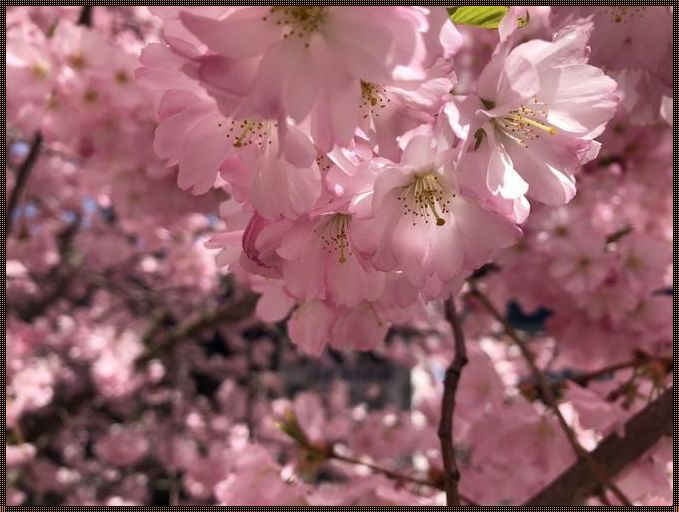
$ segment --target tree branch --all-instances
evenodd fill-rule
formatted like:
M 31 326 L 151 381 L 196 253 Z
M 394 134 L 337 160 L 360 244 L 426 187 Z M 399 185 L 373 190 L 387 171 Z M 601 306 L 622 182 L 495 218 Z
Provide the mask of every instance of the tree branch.
M 614 476 L 639 458 L 663 437 L 672 435 L 673 405 L 673 388 L 669 388 L 659 397 L 627 421 L 624 426 L 625 437 L 621 437 L 616 433 L 612 433 L 603 440 L 591 454 L 593 458 L 609 475 Z M 600 484 L 591 478 L 591 473 L 586 462 L 580 459 L 547 486 L 526 502 L 523 506 L 572 505 L 579 504 L 587 497 L 595 493 Z
M 86 5 L 82 7 L 77 23 L 77 24 L 82 26 L 91 27 L 93 22 L 93 12 L 94 6 L 90 5 Z
M 631 502 L 611 479 L 607 473 L 585 448 L 580 444 L 575 433 L 566 420 L 560 410 L 553 390 L 545 376 L 539 368 L 532 353 L 525 342 L 499 311 L 481 291 L 472 283 L 471 292 L 482 304 L 485 308 L 503 327 L 505 332 L 516 344 L 519 348 L 530 369 L 544 399 L 547 404 L 554 412 L 561 428 L 579 459 L 584 462 L 591 472 L 599 482 L 609 488 L 621 503 L 627 506 L 632 506 Z M 560 501 L 549 505 L 562 504 Z
M 38 131 L 34 135 L 27 157 L 17 171 L 17 179 L 12 193 L 7 204 L 5 224 L 5 237 L 9 239 L 12 223 L 11 221 L 15 210 L 19 202 L 20 197 L 27 183 L 30 173 L 34 166 L 37 160 L 43 140 L 42 134 Z
M 216 327 L 222 323 L 235 323 L 248 317 L 252 312 L 256 304 L 257 296 L 249 293 L 238 302 L 223 305 L 193 317 L 176 327 L 138 358 L 134 364 L 139 368 L 144 367 L 148 362 L 161 354 L 172 351 L 177 344 L 186 339 L 199 334 L 205 330 Z
M 460 506 L 460 497 L 458 489 L 460 474 L 456 460 L 453 442 L 453 419 L 455 407 L 455 397 L 462 370 L 468 361 L 463 330 L 455 310 L 454 298 L 450 297 L 445 304 L 445 312 L 446 318 L 451 326 L 455 343 L 455 357 L 445 371 L 443 395 L 441 406 L 441 414 L 438 432 L 438 436 L 441 444 L 443 464 L 443 480 L 447 506 Z

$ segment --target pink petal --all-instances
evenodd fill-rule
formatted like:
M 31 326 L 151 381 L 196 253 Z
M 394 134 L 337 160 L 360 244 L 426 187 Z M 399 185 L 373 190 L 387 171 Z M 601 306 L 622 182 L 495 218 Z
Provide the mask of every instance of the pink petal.
M 301 305 L 293 314 L 288 324 L 288 332 L 292 341 L 304 352 L 315 357 L 321 355 L 328 340 L 328 332 L 332 318 L 331 313 L 323 303 L 315 301 Z
M 237 11 L 221 20 L 196 15 L 186 11 L 180 12 L 180 18 L 185 27 L 191 32 L 211 50 L 227 57 L 238 58 L 258 56 L 280 38 L 281 29 L 271 22 L 263 20 L 269 13 L 270 7 L 253 7 Z
M 271 286 L 263 293 L 258 302 L 256 308 L 257 315 L 262 321 L 273 323 L 283 320 L 288 314 L 295 303 L 294 299 L 288 295 L 278 286 Z

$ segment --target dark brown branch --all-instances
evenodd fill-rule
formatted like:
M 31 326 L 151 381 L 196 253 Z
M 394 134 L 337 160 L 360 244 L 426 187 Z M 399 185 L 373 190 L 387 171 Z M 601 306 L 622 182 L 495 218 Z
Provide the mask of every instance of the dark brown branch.
M 14 188 L 7 204 L 5 224 L 5 235 L 7 239 L 10 235 L 12 224 L 12 218 L 24 189 L 28 181 L 29 175 L 35 164 L 39 155 L 43 139 L 41 132 L 37 131 L 34 136 L 27 157 L 17 171 L 17 178 Z
M 178 343 L 199 334 L 208 329 L 217 327 L 221 324 L 234 323 L 245 319 L 251 314 L 255 306 L 257 296 L 249 293 L 238 302 L 223 305 L 193 317 L 176 327 L 138 358 L 135 364 L 139 368 L 144 367 L 148 362 L 162 354 L 171 352 Z
M 91 27 L 93 23 L 93 12 L 94 6 L 90 5 L 86 5 L 82 7 L 77 23 L 77 24 L 82 26 Z
M 454 298 L 450 297 L 445 304 L 445 310 L 446 318 L 451 326 L 455 344 L 455 354 L 453 360 L 445 371 L 443 394 L 441 406 L 441 414 L 438 432 L 438 436 L 441 444 L 443 464 L 443 480 L 447 506 L 461 506 L 458 488 L 460 473 L 457 465 L 453 441 L 453 419 L 456 401 L 455 397 L 463 367 L 468 363 L 464 335 L 460 321 L 455 310 Z
M 485 308 L 503 327 L 505 332 L 519 348 L 530 369 L 532 374 L 545 401 L 555 415 L 561 428 L 571 445 L 579 460 L 583 461 L 590 471 L 591 475 L 602 484 L 609 488 L 620 502 L 627 506 L 632 506 L 631 502 L 612 480 L 608 474 L 593 457 L 579 442 L 575 433 L 566 420 L 560 410 L 553 390 L 542 371 L 538 367 L 534 356 L 525 342 L 507 320 L 492 303 L 473 283 L 470 291 L 481 303 Z M 559 501 L 550 505 L 561 504 Z
M 625 437 L 621 437 L 615 432 L 606 437 L 591 454 L 593 458 L 609 475 L 614 476 L 637 460 L 663 437 L 672 435 L 673 405 L 673 388 L 670 388 L 625 423 L 624 429 Z M 580 459 L 552 482 L 524 504 L 524 506 L 578 505 L 587 497 L 597 492 L 600 483 L 591 478 L 591 473 L 586 462 Z

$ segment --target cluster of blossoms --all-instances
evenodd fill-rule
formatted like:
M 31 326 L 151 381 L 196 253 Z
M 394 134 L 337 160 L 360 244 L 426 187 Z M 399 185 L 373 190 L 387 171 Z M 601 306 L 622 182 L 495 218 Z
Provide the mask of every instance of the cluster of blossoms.
M 389 326 L 414 316 L 425 302 L 459 291 L 465 277 L 497 251 L 517 242 L 532 200 L 554 206 L 566 204 L 575 194 L 574 171 L 597 155 L 600 145 L 595 139 L 615 112 L 620 99 L 616 82 L 588 62 L 590 25 L 567 24 L 549 40 L 522 41 L 518 22 L 502 31 L 502 38 L 469 94 L 458 95 L 455 58 L 463 39 L 443 8 L 387 7 L 265 7 L 188 9 L 179 7 L 152 9 L 163 21 L 163 41 L 145 47 L 137 77 L 159 91 L 157 127 L 154 146 L 159 156 L 179 168 L 178 185 L 199 195 L 215 187 L 225 188 L 233 198 L 220 212 L 229 229 L 213 238 L 210 247 L 223 249 L 219 261 L 263 293 L 258 312 L 269 322 L 287 317 L 291 308 L 290 335 L 303 351 L 319 355 L 325 346 L 367 348 L 380 344 Z
M 7 196 L 19 189 L 23 161 L 39 145 L 39 153 L 12 219 L 7 245 L 7 492 L 10 505 L 443 505 L 445 501 L 438 430 L 444 369 L 453 357 L 453 340 L 439 300 L 457 294 L 470 357 L 458 387 L 454 434 L 464 504 L 523 504 L 577 461 L 568 439 L 543 401 L 524 359 L 465 283 L 467 278 L 497 305 L 512 304 L 507 317 L 529 345 L 554 388 L 563 412 L 581 444 L 590 450 L 653 400 L 671 382 L 671 9 L 667 7 L 511 7 L 495 30 L 453 23 L 444 7 L 276 7 L 95 7 L 94 21 L 79 21 L 80 7 L 16 7 L 7 9 L 8 154 Z M 672 500 L 671 440 L 663 438 L 614 477 L 634 505 L 666 505 Z M 603 492 L 582 504 L 616 503 L 616 496 Z

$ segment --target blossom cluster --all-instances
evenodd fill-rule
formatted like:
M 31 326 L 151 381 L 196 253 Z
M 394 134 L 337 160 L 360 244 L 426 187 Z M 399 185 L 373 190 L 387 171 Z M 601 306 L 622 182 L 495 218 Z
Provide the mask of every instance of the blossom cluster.
M 422 303 L 457 292 L 466 276 L 499 250 L 517 242 L 532 201 L 555 206 L 566 204 L 575 194 L 574 172 L 596 156 L 601 144 L 596 141 L 615 112 L 621 97 L 617 83 L 588 61 L 591 24 L 567 23 L 547 40 L 522 41 L 521 23 L 510 22 L 471 91 L 458 95 L 455 58 L 463 39 L 444 8 L 390 7 L 314 7 L 153 8 L 163 20 L 163 41 L 145 47 L 136 77 L 159 92 L 155 150 L 170 166 L 179 166 L 178 185 L 199 195 L 215 187 L 227 189 L 233 200 L 220 211 L 229 230 L 215 236 L 208 246 L 222 249 L 219 261 L 234 272 L 244 274 L 263 295 L 258 312 L 268 321 L 283 319 L 293 310 L 289 326 L 292 339 L 307 353 L 319 354 L 325 346 L 367 348 L 379 344 L 388 326 L 413 316 Z
M 95 7 L 93 21 L 80 23 L 81 7 L 10 7 L 7 11 L 7 197 L 28 177 L 11 219 L 7 247 L 7 500 L 9 505 L 443 505 L 445 501 L 438 430 L 444 370 L 453 357 L 453 338 L 439 300 L 454 294 L 469 353 L 456 398 L 454 439 L 463 504 L 522 505 L 576 462 L 577 457 L 505 327 L 484 308 L 474 290 L 483 292 L 532 349 L 573 432 L 587 450 L 612 433 L 624 436 L 624 424 L 671 385 L 672 191 L 671 9 L 667 7 L 511 7 L 496 28 L 463 25 L 443 7 Z M 613 478 L 634 505 L 668 505 L 672 495 L 672 442 L 663 437 Z M 617 504 L 615 496 L 604 490 L 579 504 Z M 23 166 L 35 148 L 38 156 L 28 172 Z

